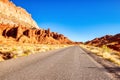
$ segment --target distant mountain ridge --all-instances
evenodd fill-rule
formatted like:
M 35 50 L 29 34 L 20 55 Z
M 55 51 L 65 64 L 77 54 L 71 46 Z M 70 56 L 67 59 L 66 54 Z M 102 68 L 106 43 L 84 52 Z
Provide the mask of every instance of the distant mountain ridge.
M 89 45 L 100 46 L 106 45 L 111 48 L 115 50 L 120 51 L 120 32 L 119 34 L 113 35 L 107 35 L 100 38 L 96 38 L 90 41 L 87 41 L 85 44 Z

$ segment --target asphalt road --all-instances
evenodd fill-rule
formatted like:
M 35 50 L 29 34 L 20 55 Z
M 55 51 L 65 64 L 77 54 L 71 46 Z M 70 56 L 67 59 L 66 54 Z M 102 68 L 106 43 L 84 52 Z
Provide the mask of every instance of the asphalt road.
M 7 60 L 9 61 L 0 62 L 0 80 L 114 80 L 112 79 L 111 79 L 105 70 L 101 65 L 96 62 L 88 55 L 81 49 L 79 47 L 75 46 L 76 47 L 71 47 L 57 50 L 51 51 L 44 53 L 40 53 L 32 55 L 25 57 L 23 57 L 15 59 Z

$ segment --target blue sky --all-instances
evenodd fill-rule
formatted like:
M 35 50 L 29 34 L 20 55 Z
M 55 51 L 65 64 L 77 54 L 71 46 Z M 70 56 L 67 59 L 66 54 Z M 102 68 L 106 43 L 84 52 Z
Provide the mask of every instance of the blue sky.
M 85 41 L 90 40 L 94 38 L 103 36 L 107 34 L 116 34 L 120 32 L 120 0 L 11 0 L 18 6 L 20 6 L 24 8 L 31 14 L 33 18 L 37 23 L 40 27 L 45 29 L 50 28 L 51 30 L 52 31 L 64 34 L 66 36 L 72 40 L 75 41 Z

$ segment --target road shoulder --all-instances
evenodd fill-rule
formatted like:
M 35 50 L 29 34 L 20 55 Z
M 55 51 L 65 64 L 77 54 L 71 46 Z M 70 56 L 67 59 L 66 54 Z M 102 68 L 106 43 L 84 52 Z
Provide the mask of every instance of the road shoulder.
M 108 75 L 109 76 L 114 80 L 120 80 L 120 67 L 107 60 L 102 58 L 103 57 L 98 56 L 87 50 L 81 47 L 79 47 L 83 50 L 93 59 L 99 64 L 101 64 L 106 70 L 106 72 Z

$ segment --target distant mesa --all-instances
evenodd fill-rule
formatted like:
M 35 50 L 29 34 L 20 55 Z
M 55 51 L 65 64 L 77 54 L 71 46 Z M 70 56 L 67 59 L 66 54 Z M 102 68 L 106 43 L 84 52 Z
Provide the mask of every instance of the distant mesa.
M 90 41 L 88 41 L 84 44 L 90 45 L 99 46 L 99 47 L 105 45 L 106 45 L 110 48 L 115 50 L 120 51 L 120 32 L 119 34 L 113 35 L 107 35 L 100 38 L 96 38 Z

